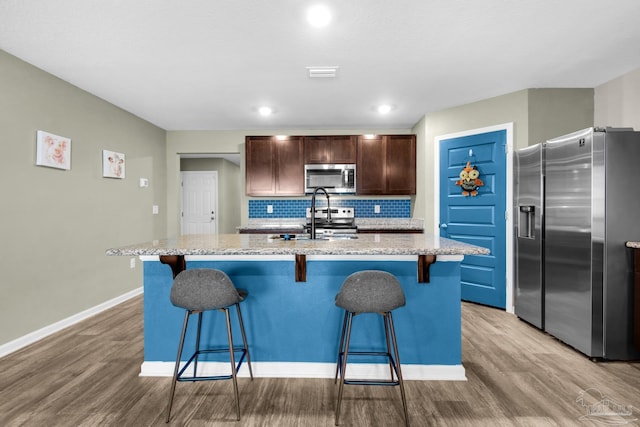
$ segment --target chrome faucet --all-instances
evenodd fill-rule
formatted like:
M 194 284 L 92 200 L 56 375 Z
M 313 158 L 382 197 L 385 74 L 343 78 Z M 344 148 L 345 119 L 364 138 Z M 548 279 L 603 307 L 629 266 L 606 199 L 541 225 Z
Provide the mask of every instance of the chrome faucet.
M 321 187 L 317 187 L 312 194 L 310 213 L 311 217 L 311 224 L 310 239 L 316 239 L 316 221 L 315 212 L 316 200 L 316 196 L 319 192 L 323 192 L 325 194 L 327 201 L 327 220 L 331 222 L 331 211 L 330 207 L 329 200 L 330 199 L 329 194 L 325 188 Z

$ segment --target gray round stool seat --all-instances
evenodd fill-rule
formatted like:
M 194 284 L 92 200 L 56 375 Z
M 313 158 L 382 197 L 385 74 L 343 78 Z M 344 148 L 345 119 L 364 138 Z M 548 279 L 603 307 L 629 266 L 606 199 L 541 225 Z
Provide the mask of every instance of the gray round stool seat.
M 341 378 L 335 415 L 335 426 L 339 424 L 340 412 L 343 395 L 344 385 L 399 386 L 404 411 L 405 425 L 409 426 L 408 412 L 394 325 L 391 311 L 405 305 L 406 299 L 400 283 L 396 277 L 388 272 L 376 270 L 366 270 L 354 273 L 347 277 L 335 299 L 335 304 L 345 310 L 338 350 L 338 359 L 336 369 L 335 380 Z M 349 347 L 352 327 L 353 317 L 363 313 L 376 313 L 382 315 L 386 341 L 386 351 L 350 351 Z M 386 379 L 373 380 L 351 379 L 346 377 L 347 363 L 349 356 L 380 356 L 387 359 L 389 366 L 390 378 Z
M 337 306 L 354 313 L 375 313 L 388 312 L 397 308 L 404 306 L 406 302 L 404 293 L 400 284 L 396 277 L 387 272 L 374 270 L 367 270 L 352 274 L 347 277 L 335 299 L 335 302 Z
M 183 271 L 175 277 L 171 290 L 170 300 L 173 305 L 187 310 L 200 311 L 219 309 L 233 305 L 242 302 L 248 294 L 246 290 L 240 289 L 236 289 L 233 283 L 226 273 L 222 271 L 213 269 L 191 269 Z
M 170 300 L 173 305 L 185 310 L 183 325 L 179 343 L 174 372 L 166 414 L 166 423 L 170 420 L 171 410 L 177 382 L 190 381 L 222 380 L 233 379 L 237 420 L 240 420 L 240 407 L 237 380 L 237 374 L 245 358 L 247 362 L 251 379 L 253 379 L 250 357 L 242 316 L 239 304 L 247 298 L 248 294 L 245 290 L 236 288 L 227 274 L 222 271 L 214 269 L 186 269 L 179 273 L 174 279 L 170 293 Z M 203 311 L 217 310 L 225 313 L 228 347 L 220 347 L 200 348 L 200 340 Z M 228 353 L 231 367 L 231 375 L 218 375 L 212 376 L 198 375 L 197 365 L 199 356 L 213 353 Z M 189 319 L 192 314 L 198 314 L 195 344 L 195 351 L 181 369 L 180 365 Z M 238 321 L 243 343 L 243 346 L 234 346 L 232 332 L 229 309 L 234 304 L 236 308 Z M 185 373 L 190 366 L 193 367 L 191 376 Z M 236 364 L 235 353 L 239 352 L 240 356 Z

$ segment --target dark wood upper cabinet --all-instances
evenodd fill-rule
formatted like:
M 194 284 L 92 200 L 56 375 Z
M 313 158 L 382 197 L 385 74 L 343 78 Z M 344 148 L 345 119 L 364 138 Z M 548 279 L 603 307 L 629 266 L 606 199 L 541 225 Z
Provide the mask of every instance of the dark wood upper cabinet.
M 416 135 L 376 135 L 369 136 L 290 136 L 285 139 L 279 139 L 274 136 L 246 136 L 246 195 L 251 196 L 304 196 L 304 163 L 312 163 L 357 164 L 356 177 L 356 190 L 358 195 L 414 195 L 416 191 Z
M 310 164 L 314 164 L 329 163 L 329 153 L 330 145 L 329 136 L 308 136 L 304 138 L 304 149 L 305 163 Z
M 364 195 L 381 195 L 385 193 L 386 183 L 385 171 L 386 165 L 385 156 L 386 148 L 386 144 L 383 136 L 375 135 L 377 136 L 359 136 L 357 146 L 356 193 Z
M 275 139 L 275 160 L 276 164 L 275 169 L 275 187 L 277 195 L 304 195 L 304 149 L 302 137 L 288 137 L 287 139 L 279 140 Z
M 386 181 L 387 189 L 386 194 L 393 195 L 416 195 L 416 135 L 391 135 L 387 137 L 386 158 Z
M 305 164 L 320 164 L 324 163 L 335 164 L 347 164 L 356 163 L 356 154 L 357 136 L 305 136 L 304 141 Z
M 304 195 L 304 154 L 303 137 L 290 136 L 285 139 L 278 139 L 274 136 L 250 136 L 245 139 L 246 163 L 246 194 L 250 196 L 291 196 Z
M 245 143 L 246 175 L 246 195 L 266 195 L 275 193 L 275 177 L 274 173 L 275 169 L 274 160 L 275 146 L 273 143 L 273 137 L 246 137 Z
M 376 135 L 374 136 L 359 136 L 357 142 L 357 194 L 362 195 L 414 195 L 416 191 L 416 135 Z

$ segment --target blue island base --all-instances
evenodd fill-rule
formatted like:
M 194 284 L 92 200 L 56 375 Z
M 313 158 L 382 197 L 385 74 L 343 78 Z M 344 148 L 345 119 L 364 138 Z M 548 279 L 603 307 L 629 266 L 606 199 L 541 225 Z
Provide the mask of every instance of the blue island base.
M 334 378 L 339 337 L 344 311 L 334 305 L 334 299 L 346 277 L 354 272 L 373 269 L 387 271 L 398 278 L 406 295 L 406 305 L 393 312 L 404 379 L 435 380 L 466 380 L 461 360 L 460 257 L 440 257 L 430 268 L 430 283 L 417 283 L 417 260 L 399 256 L 397 260 L 327 259 L 307 258 L 307 282 L 295 282 L 295 264 L 293 258 L 270 260 L 262 258 L 239 260 L 221 256 L 216 257 L 187 257 L 187 268 L 215 268 L 226 272 L 238 288 L 246 289 L 250 295 L 241 305 L 254 373 L 257 377 L 299 377 Z M 151 257 L 141 257 L 144 262 L 144 359 L 141 376 L 172 376 L 184 310 L 174 307 L 169 300 L 172 278 L 170 268 Z M 354 318 L 351 349 L 384 349 L 385 343 L 382 316 L 375 314 L 361 314 Z M 226 327 L 223 312 L 204 312 L 201 347 L 227 346 Z M 349 376 L 363 378 L 381 378 L 389 375 L 388 365 L 372 360 L 350 358 Z M 198 363 L 203 373 L 217 374 L 229 372 L 229 360 L 211 357 Z M 194 346 L 197 318 L 193 315 L 185 343 L 184 360 L 189 357 Z M 241 342 L 235 311 L 231 309 L 234 341 Z M 245 365 L 238 375 L 249 376 Z

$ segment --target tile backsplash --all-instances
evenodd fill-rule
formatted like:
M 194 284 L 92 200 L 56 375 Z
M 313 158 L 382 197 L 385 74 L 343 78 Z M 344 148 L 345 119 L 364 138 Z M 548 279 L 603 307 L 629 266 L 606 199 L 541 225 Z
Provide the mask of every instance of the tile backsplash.
M 407 199 L 374 199 L 370 200 L 350 199 L 330 199 L 331 206 L 355 207 L 355 218 L 411 218 L 411 200 Z M 273 199 L 273 200 L 248 200 L 249 218 L 305 218 L 306 208 L 310 206 L 310 199 L 292 200 Z M 323 196 L 317 199 L 317 206 L 326 206 L 326 200 Z M 376 213 L 376 206 L 379 206 L 379 213 Z M 272 213 L 269 213 L 269 206 L 271 206 Z

